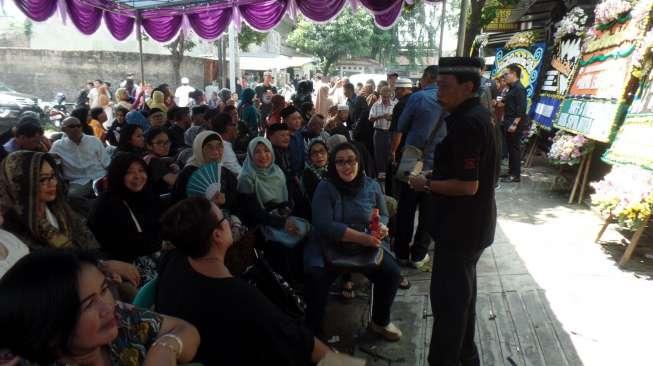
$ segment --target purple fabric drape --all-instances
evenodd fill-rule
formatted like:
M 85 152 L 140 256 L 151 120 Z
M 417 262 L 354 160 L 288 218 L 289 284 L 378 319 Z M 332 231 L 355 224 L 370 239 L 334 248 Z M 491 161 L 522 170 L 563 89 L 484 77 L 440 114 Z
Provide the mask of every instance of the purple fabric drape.
M 133 32 L 135 20 L 133 17 L 118 14 L 110 12 L 104 12 L 104 18 L 105 24 L 110 32 L 116 39 L 121 41 L 125 39 Z
M 403 0 L 357 0 L 365 7 L 371 11 L 375 14 L 378 14 L 390 12 L 396 9 L 398 4 L 403 5 Z M 401 8 L 401 6 L 398 7 Z
M 52 16 L 56 12 L 57 8 L 57 0 L 21 0 L 19 1 L 15 1 L 17 7 L 29 18 L 35 21 L 41 22 L 46 20 Z
M 188 8 L 167 8 L 144 11 L 142 24 L 145 31 L 152 39 L 161 42 L 167 42 L 174 38 L 183 26 L 184 32 L 191 28 L 200 38 L 212 40 L 218 38 L 227 28 L 231 21 L 239 27 L 241 18 L 256 30 L 265 31 L 272 29 L 282 20 L 285 14 L 289 12 L 293 15 L 298 11 L 313 21 L 323 23 L 329 21 L 339 14 L 348 1 L 354 6 L 361 5 L 373 14 L 377 25 L 383 28 L 390 28 L 400 16 L 404 0 L 244 0 L 239 4 L 239 0 L 234 0 L 233 4 L 217 3 Z M 111 0 L 61 0 L 65 5 L 61 5 L 62 15 L 67 15 L 81 32 L 88 35 L 96 31 L 104 18 L 107 28 L 116 39 L 123 40 L 133 33 L 135 20 L 133 11 Z M 26 16 L 35 21 L 45 21 L 57 12 L 58 0 L 14 0 L 17 6 Z M 429 2 L 436 2 L 440 0 L 425 0 Z
M 207 40 L 213 40 L 218 38 L 228 27 L 232 16 L 232 8 L 215 8 L 211 9 L 203 9 L 195 13 L 186 14 L 191 27 L 196 34 L 200 37 Z
M 400 17 L 403 6 L 403 1 L 398 1 L 393 7 L 386 10 L 385 12 L 374 15 L 375 22 L 380 28 L 385 29 L 391 28 L 396 22 Z
M 70 18 L 73 23 L 81 33 L 88 35 L 93 34 L 100 26 L 102 18 L 103 10 L 86 4 L 78 0 L 66 0 L 66 4 Z
M 300 12 L 313 21 L 322 23 L 330 20 L 337 16 L 348 0 L 296 0 L 296 5 Z
M 268 0 L 260 2 L 238 6 L 242 18 L 251 26 L 255 29 L 261 31 L 266 31 L 273 28 L 282 20 L 288 6 L 288 0 Z
M 166 12 L 162 14 L 162 10 L 158 10 L 145 13 L 143 13 L 142 25 L 146 33 L 153 39 L 159 42 L 165 42 L 170 40 L 176 36 L 181 27 L 183 15 L 173 11 L 163 10 Z

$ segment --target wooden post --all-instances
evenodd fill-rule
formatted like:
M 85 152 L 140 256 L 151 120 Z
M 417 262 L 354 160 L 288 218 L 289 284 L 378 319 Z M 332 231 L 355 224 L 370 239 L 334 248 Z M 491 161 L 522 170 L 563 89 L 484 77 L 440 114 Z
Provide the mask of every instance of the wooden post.
M 606 219 L 595 240 L 595 242 L 598 242 L 602 236 L 613 219 L 612 215 L 610 214 Z
M 582 204 L 582 202 L 588 182 L 589 173 L 591 165 L 593 150 L 591 150 L 586 156 L 587 156 L 587 158 L 583 175 L 583 178 L 581 184 L 580 194 L 578 200 L 578 205 Z
M 568 204 L 573 204 L 574 200 L 578 186 L 580 182 L 583 169 L 585 165 L 587 155 L 586 155 L 582 157 L 574 183 L 568 202 Z
M 638 244 L 645 229 L 647 225 L 645 224 L 637 230 L 631 239 L 629 244 L 627 247 L 625 252 L 620 260 L 618 264 L 619 267 L 623 267 L 630 259 Z M 648 224 L 648 217 L 644 222 Z
M 527 155 L 526 161 L 524 165 L 525 168 L 530 168 L 532 164 L 534 158 L 535 152 L 537 148 L 537 144 L 535 140 L 529 150 L 529 152 Z

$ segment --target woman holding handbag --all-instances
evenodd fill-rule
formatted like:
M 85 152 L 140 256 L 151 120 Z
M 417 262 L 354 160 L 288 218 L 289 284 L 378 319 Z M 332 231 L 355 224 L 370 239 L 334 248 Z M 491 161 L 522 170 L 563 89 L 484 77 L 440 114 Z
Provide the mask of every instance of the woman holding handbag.
M 252 227 L 259 225 L 266 240 L 265 251 L 265 257 L 276 272 L 280 273 L 289 283 L 297 282 L 302 274 L 302 252 L 303 246 L 301 242 L 308 230 L 308 222 L 291 215 L 292 207 L 286 186 L 286 179 L 284 173 L 279 166 L 275 164 L 274 150 L 270 141 L 263 137 L 256 137 L 248 144 L 248 154 L 243 165 L 243 169 L 238 179 L 239 204 L 245 225 Z
M 343 272 L 359 272 L 365 275 L 374 285 L 373 313 L 369 329 L 389 341 L 398 341 L 403 333 L 390 320 L 391 307 L 400 282 L 400 271 L 395 259 L 391 253 L 387 239 L 387 228 L 388 214 L 384 196 L 378 183 L 365 175 L 359 164 L 361 157 L 359 152 L 351 143 L 342 143 L 333 149 L 329 159 L 328 178 L 319 183 L 314 195 L 312 204 L 313 234 L 304 251 L 304 263 L 306 279 L 305 294 L 307 305 L 306 319 L 309 326 L 315 333 L 320 335 L 331 283 Z

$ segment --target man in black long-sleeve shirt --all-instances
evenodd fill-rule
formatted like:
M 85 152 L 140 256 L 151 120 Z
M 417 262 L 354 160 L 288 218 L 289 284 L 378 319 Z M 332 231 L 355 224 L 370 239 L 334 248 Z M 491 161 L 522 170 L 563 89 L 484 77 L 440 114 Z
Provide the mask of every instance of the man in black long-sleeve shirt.
M 521 69 L 517 64 L 512 64 L 507 67 L 505 78 L 509 85 L 509 89 L 502 102 L 505 107 L 503 123 L 507 130 L 506 135 L 509 159 L 509 171 L 507 175 L 502 176 L 504 182 L 519 182 L 521 173 L 521 137 L 526 124 L 527 95 L 524 86 L 520 83 L 521 73 Z
M 368 151 L 374 151 L 372 146 L 373 132 L 373 128 L 369 121 L 369 108 L 365 99 L 356 95 L 354 85 L 350 83 L 346 83 L 343 87 L 349 109 L 348 129 L 352 131 L 352 139 L 363 144 L 364 144 Z

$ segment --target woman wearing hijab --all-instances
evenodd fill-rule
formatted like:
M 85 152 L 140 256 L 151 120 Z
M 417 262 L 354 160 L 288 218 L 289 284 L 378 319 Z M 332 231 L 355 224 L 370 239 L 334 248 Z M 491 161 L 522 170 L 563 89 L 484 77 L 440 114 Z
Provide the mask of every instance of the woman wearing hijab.
M 165 95 L 163 91 L 158 90 L 154 90 L 152 93 L 151 97 L 146 103 L 148 109 L 152 109 L 156 108 L 161 110 L 165 113 L 167 112 L 168 108 L 166 104 L 165 103 Z
M 318 90 L 316 98 L 315 108 L 316 114 L 320 114 L 324 116 L 329 116 L 329 109 L 334 105 L 329 97 L 329 87 L 327 84 L 323 84 Z
M 127 124 L 120 132 L 120 137 L 118 141 L 118 146 L 114 153 L 114 156 L 119 153 L 131 153 L 140 156 L 144 155 L 145 149 L 145 142 L 143 129 L 139 126 L 134 124 Z
M 315 190 L 319 182 L 326 177 L 328 165 L 328 148 L 326 142 L 321 139 L 317 138 L 310 141 L 308 147 L 308 153 L 301 181 L 303 189 L 308 198 L 312 201 Z
M 132 111 L 128 113 L 127 113 L 125 118 L 126 118 L 127 125 L 128 124 L 136 125 L 140 127 L 143 131 L 145 134 L 151 128 L 150 124 L 146 117 L 140 112 L 138 111 Z
M 258 131 L 260 124 L 260 115 L 258 111 L 254 105 L 254 98 L 256 94 L 254 90 L 250 88 L 247 88 L 243 90 L 240 103 L 237 108 L 240 120 L 244 122 L 247 128 L 250 139 L 258 135 Z
M 262 137 L 256 137 L 249 142 L 248 149 L 248 154 L 243 165 L 243 169 L 238 179 L 238 189 L 242 215 L 245 224 L 250 227 L 256 227 L 257 225 L 268 226 L 279 229 L 284 229 L 292 235 L 297 235 L 299 231 L 289 215 L 291 211 L 286 183 L 286 176 L 279 166 L 275 164 L 274 150 L 270 141 Z M 278 243 L 267 242 L 265 254 L 272 267 L 287 280 L 296 280 L 301 268 L 301 246 L 290 249 Z
M 391 253 L 387 239 L 387 228 L 388 214 L 384 196 L 378 183 L 365 175 L 359 164 L 361 157 L 356 147 L 349 143 L 342 143 L 333 149 L 330 155 L 327 178 L 319 183 L 314 194 L 312 208 L 313 235 L 304 252 L 304 264 L 306 276 L 305 293 L 307 304 L 306 320 L 310 328 L 317 334 L 321 333 L 325 309 L 331 284 L 338 276 L 337 272 L 325 268 L 323 247 L 343 241 L 350 245 L 357 245 L 384 249 L 382 262 L 378 267 L 363 274 L 374 284 L 374 307 L 369 329 L 390 341 L 398 341 L 403 333 L 390 322 L 391 307 L 400 281 L 400 271 L 395 259 Z M 381 224 L 378 230 L 368 233 L 374 209 L 379 210 Z
M 116 155 L 109 166 L 108 171 L 108 189 L 95 203 L 90 215 L 88 225 L 109 258 L 135 264 L 138 269 L 144 283 L 152 279 L 156 272 L 157 253 L 161 248 L 160 226 L 159 222 L 161 214 L 158 202 L 158 197 L 151 191 L 148 180 L 146 163 L 137 155 L 123 152 Z
M 182 169 L 177 178 L 172 193 L 174 202 L 177 202 L 188 197 L 187 190 L 188 183 L 194 173 L 205 164 L 221 162 L 224 149 L 222 140 L 219 134 L 213 131 L 202 131 L 196 137 L 193 142 L 193 154 L 188 162 L 187 166 Z M 210 198 L 213 201 L 222 209 L 234 212 L 237 210 L 237 177 L 227 169 L 220 165 L 220 192 L 214 192 Z
M 56 163 L 51 154 L 27 151 L 16 151 L 3 160 L 0 173 L 0 191 L 1 206 L 4 212 L 4 229 L 15 235 L 33 251 L 46 248 L 99 250 L 99 245 L 81 217 L 72 210 L 66 201 L 63 187 L 55 171 Z M 137 286 L 140 279 L 136 268 L 124 262 L 109 260 L 103 262 L 104 269 L 120 276 Z

